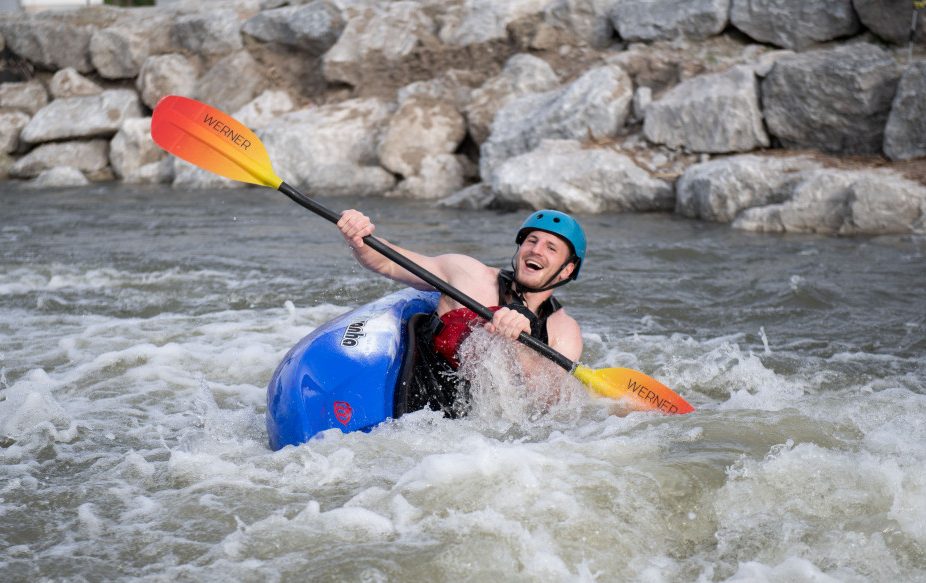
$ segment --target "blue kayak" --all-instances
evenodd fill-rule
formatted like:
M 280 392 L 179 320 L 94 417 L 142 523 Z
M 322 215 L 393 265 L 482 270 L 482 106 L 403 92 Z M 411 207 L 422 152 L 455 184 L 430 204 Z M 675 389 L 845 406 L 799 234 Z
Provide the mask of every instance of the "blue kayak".
M 346 432 L 370 429 L 387 419 L 400 417 L 405 407 L 403 387 L 407 386 L 414 350 L 409 323 L 415 315 L 432 313 L 436 309 L 439 293 L 405 289 L 351 311 L 319 327 L 296 344 L 277 367 L 268 385 L 267 404 L 267 429 L 271 448 L 276 450 L 285 446 L 304 443 L 318 433 L 334 427 Z

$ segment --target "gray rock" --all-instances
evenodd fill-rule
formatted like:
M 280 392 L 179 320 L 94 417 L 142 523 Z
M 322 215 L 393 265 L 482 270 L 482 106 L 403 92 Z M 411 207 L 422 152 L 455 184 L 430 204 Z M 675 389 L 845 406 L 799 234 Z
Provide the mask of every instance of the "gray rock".
M 463 111 L 469 104 L 473 97 L 474 89 L 486 81 L 484 74 L 478 72 L 456 69 L 452 69 L 441 73 L 433 79 L 413 82 L 398 90 L 397 100 L 400 105 L 408 99 L 417 96 L 427 97 L 452 104 L 459 111 Z
M 758 84 L 752 69 L 746 66 L 737 66 L 722 73 L 699 76 L 679 84 L 661 98 L 648 106 L 644 124 L 644 132 L 648 140 L 674 148 L 683 148 L 689 151 L 713 153 L 743 152 L 770 145 L 764 128 L 758 102 Z
M 431 156 L 454 153 L 466 134 L 465 123 L 461 115 L 452 105 L 426 97 L 412 97 L 403 103 L 390 120 L 378 149 L 380 163 L 388 170 L 406 177 L 414 176 L 420 173 L 423 160 Z
M 183 55 L 174 53 L 149 57 L 144 63 L 137 79 L 136 84 L 144 104 L 153 109 L 161 98 L 170 94 L 192 97 L 195 92 L 198 73 L 196 67 Z
M 462 156 L 450 154 L 436 154 L 425 156 L 420 162 L 417 174 L 409 177 L 399 183 L 395 189 L 391 191 L 386 195 L 428 200 L 439 199 L 446 197 L 462 188 L 466 182 L 467 174 L 466 166 L 468 161 Z
M 61 166 L 68 166 L 79 170 L 92 180 L 105 180 L 113 177 L 109 167 L 108 153 L 109 143 L 105 140 L 59 142 L 40 145 L 26 155 L 15 162 L 10 171 L 10 175 L 17 178 L 31 178 L 39 175 L 42 171 Z
M 126 79 L 136 77 L 149 54 L 149 46 L 148 39 L 133 31 L 125 28 L 111 27 L 95 31 L 90 39 L 89 48 L 91 61 L 101 76 L 108 79 Z
M 265 127 L 282 115 L 291 112 L 296 108 L 288 92 L 276 90 L 267 90 L 241 108 L 233 113 L 233 117 L 249 128 L 253 129 Z
M 161 161 L 167 157 L 166 152 L 156 145 L 150 137 L 151 117 L 127 119 L 110 142 L 109 155 L 111 167 L 117 177 L 128 183 L 144 183 L 150 180 L 150 170 L 141 170 L 147 165 Z
M 81 96 L 55 100 L 36 113 L 22 132 L 21 139 L 28 143 L 36 143 L 66 139 L 98 137 L 110 137 L 116 133 L 126 119 L 142 116 L 138 96 L 134 90 L 116 89 L 105 91 L 99 95 Z
M 612 44 L 615 30 L 612 24 L 610 15 L 617 0 L 555 0 L 545 7 L 545 22 L 554 28 L 567 30 L 571 32 L 573 37 L 593 48 L 600 49 L 606 48 Z M 551 47 L 563 44 L 562 42 L 552 42 Z
M 20 141 L 19 137 L 22 130 L 28 123 L 31 117 L 23 111 L 0 110 L 0 152 L 5 153 L 11 153 L 16 151 L 20 145 Z
M 305 187 L 310 193 L 320 195 L 367 195 L 382 194 L 392 189 L 396 178 L 378 165 L 377 146 L 394 111 L 392 104 L 376 99 L 355 99 L 334 104 L 300 110 L 284 115 L 258 132 L 270 155 L 277 173 L 288 182 Z
M 505 105 L 514 99 L 524 95 L 552 90 L 559 85 L 559 78 L 550 66 L 543 60 L 528 54 L 517 54 L 509 59 L 501 73 L 489 80 L 481 87 L 473 91 L 470 102 L 464 110 L 470 134 L 477 144 L 481 144 L 488 138 L 491 124 L 497 112 Z
M 492 177 L 491 186 L 498 203 L 503 205 L 528 206 L 534 208 L 556 208 L 571 212 L 596 213 L 608 211 L 669 211 L 675 206 L 675 198 L 672 187 L 669 183 L 652 177 L 626 156 L 606 148 L 585 148 L 576 140 L 545 140 L 531 152 L 509 159 L 499 166 Z
M 727 25 L 731 0 L 686 0 L 682 3 L 675 0 L 622 0 L 613 4 L 611 19 L 621 38 L 626 41 L 650 41 L 682 37 L 697 38 L 705 38 L 719 34 Z
M 676 183 L 677 201 L 675 211 L 681 215 L 716 222 L 731 222 L 745 209 L 782 202 L 790 196 L 795 183 L 800 181 L 804 172 L 819 167 L 817 163 L 803 157 L 779 158 L 761 157 L 753 155 L 741 155 L 711 161 L 695 165 L 686 170 Z
M 239 109 L 259 95 L 267 86 L 267 81 L 263 74 L 263 69 L 245 49 L 226 56 L 213 65 L 202 77 L 197 80 L 194 92 L 194 97 L 226 112 Z M 233 84 L 228 81 L 234 79 Z
M 30 188 L 56 188 L 79 187 L 90 185 L 90 182 L 80 170 L 70 166 L 59 166 L 44 170 L 34 179 L 26 185 Z
M 810 147 L 833 153 L 879 153 L 884 139 L 884 129 L 901 73 L 896 63 L 888 53 L 873 45 L 863 43 L 797 54 L 779 59 L 761 85 L 763 111 L 769 133 L 778 138 L 786 148 Z
M 171 28 L 171 38 L 173 43 L 195 54 L 206 58 L 219 57 L 240 50 L 243 46 L 240 33 L 241 23 L 235 11 L 230 9 L 217 9 L 178 16 Z
M 11 51 L 41 68 L 51 70 L 72 67 L 83 74 L 93 70 L 89 54 L 90 39 L 94 29 L 88 26 L 80 26 L 45 18 L 33 17 L 0 20 L 0 32 L 6 40 L 7 46 Z
M 900 81 L 891 109 L 885 129 L 884 142 L 884 153 L 893 160 L 906 160 L 926 156 L 926 103 L 923 98 L 926 93 L 926 62 L 918 61 L 907 67 Z
M 472 210 L 477 210 L 487 208 L 491 206 L 495 203 L 495 195 L 489 186 L 481 182 L 466 187 L 447 196 L 434 203 L 439 207 Z
M 853 0 L 854 7 L 862 24 L 882 39 L 895 44 L 904 45 L 909 41 L 910 31 L 914 8 L 912 2 L 908 0 Z M 926 33 L 923 29 L 926 24 L 926 11 L 921 11 L 918 15 L 916 40 L 921 44 L 926 37 Z
M 634 122 L 642 122 L 645 118 L 647 110 L 652 103 L 652 88 L 641 86 L 635 90 L 632 105 L 632 118 Z
M 69 67 L 58 71 L 54 74 L 49 82 L 49 91 L 55 99 L 59 99 L 71 97 L 94 95 L 98 95 L 103 92 L 103 88 L 94 82 L 80 74 L 74 69 Z
M 855 34 L 860 30 L 860 23 L 852 5 L 852 0 L 817 0 L 810 2 L 803 0 L 731 0 L 730 21 L 738 29 L 756 40 L 789 49 L 803 50 L 816 44 Z
M 623 126 L 630 112 L 633 91 L 632 82 L 619 66 L 601 66 L 588 71 L 572 83 L 560 89 L 543 93 L 528 95 L 511 101 L 498 112 L 491 127 L 491 135 L 481 147 L 480 174 L 484 181 L 490 181 L 493 170 L 506 159 L 530 151 L 544 139 L 602 139 L 615 136 Z
M 242 27 L 243 32 L 265 43 L 276 43 L 304 50 L 312 55 L 319 56 L 323 54 L 334 45 L 343 30 L 345 24 L 336 7 L 322 0 L 316 0 L 307 4 L 266 10 L 248 20 Z
M 37 80 L 22 82 L 9 82 L 0 84 L 0 108 L 21 110 L 30 114 L 34 114 L 48 104 L 48 94 L 43 84 Z
M 503 2 L 495 0 L 465 0 L 457 5 L 449 5 L 443 17 L 443 23 L 439 35 L 442 42 L 452 46 L 469 46 L 499 40 L 508 40 L 508 26 L 517 20 L 533 16 L 541 17 L 550 0 L 510 0 Z
M 323 57 L 323 67 L 325 78 L 330 81 L 347 83 L 355 86 L 360 85 L 367 76 L 379 76 L 383 68 L 389 67 L 409 56 L 422 44 L 437 44 L 435 23 L 428 15 L 421 11 L 417 3 L 408 1 L 397 1 L 383 6 L 377 5 L 355 16 L 348 21 L 337 42 Z
M 796 184 L 787 201 L 745 210 L 733 223 L 734 228 L 763 232 L 808 232 L 832 235 L 874 235 L 924 232 L 923 214 L 926 209 L 926 187 L 889 172 L 875 170 L 867 171 L 850 171 L 834 169 L 822 169 L 806 173 Z

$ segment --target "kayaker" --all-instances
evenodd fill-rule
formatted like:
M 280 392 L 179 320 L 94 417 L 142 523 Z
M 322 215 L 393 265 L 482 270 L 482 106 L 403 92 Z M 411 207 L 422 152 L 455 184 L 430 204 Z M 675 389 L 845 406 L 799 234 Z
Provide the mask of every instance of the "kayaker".
M 586 252 L 586 237 L 579 223 L 569 215 L 555 210 L 541 210 L 533 213 L 523 222 L 515 237 L 516 248 L 510 271 L 491 267 L 471 257 L 460 254 L 425 256 L 381 240 L 398 252 L 492 310 L 494 314 L 491 322 L 484 323 L 477 314 L 442 293 L 435 313 L 415 327 L 417 351 L 413 386 L 408 394 L 408 411 L 429 407 L 454 417 L 465 413 L 467 399 L 462 398 L 468 388 L 454 372 L 459 366 L 457 351 L 474 326 L 483 323 L 487 331 L 514 340 L 523 331 L 545 342 L 571 360 L 578 360 L 583 349 L 580 326 L 553 296 L 553 289 L 576 279 Z M 431 286 L 364 244 L 362 238 L 375 232 L 375 227 L 366 215 L 352 209 L 343 212 L 337 226 L 360 264 L 366 268 L 409 286 L 422 290 L 434 290 Z

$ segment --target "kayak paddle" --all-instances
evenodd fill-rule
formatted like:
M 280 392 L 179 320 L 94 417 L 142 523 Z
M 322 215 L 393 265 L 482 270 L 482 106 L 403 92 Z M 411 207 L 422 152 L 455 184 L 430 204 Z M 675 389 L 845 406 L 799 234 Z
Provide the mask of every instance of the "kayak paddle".
M 333 223 L 337 223 L 340 215 L 313 200 L 279 178 L 272 168 L 268 152 L 254 132 L 230 116 L 208 105 L 186 97 L 172 95 L 162 98 L 153 111 L 151 133 L 153 140 L 166 151 L 196 166 L 230 179 L 277 189 L 298 204 Z M 518 340 L 568 371 L 596 393 L 609 398 L 626 400 L 635 410 L 654 410 L 680 414 L 692 412 L 694 408 L 675 392 L 644 373 L 626 368 L 609 368 L 596 370 L 574 362 L 539 340 L 522 332 Z M 492 318 L 491 311 L 446 282 L 419 266 L 371 235 L 363 238 L 364 243 L 489 322 Z

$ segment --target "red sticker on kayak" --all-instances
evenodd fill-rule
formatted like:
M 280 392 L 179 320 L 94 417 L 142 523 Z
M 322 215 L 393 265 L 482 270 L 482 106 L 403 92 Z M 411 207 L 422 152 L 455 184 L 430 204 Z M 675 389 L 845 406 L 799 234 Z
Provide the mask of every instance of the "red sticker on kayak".
M 341 401 L 335 401 L 333 407 L 334 413 L 339 422 L 346 426 L 352 417 L 352 408 L 349 403 Z

